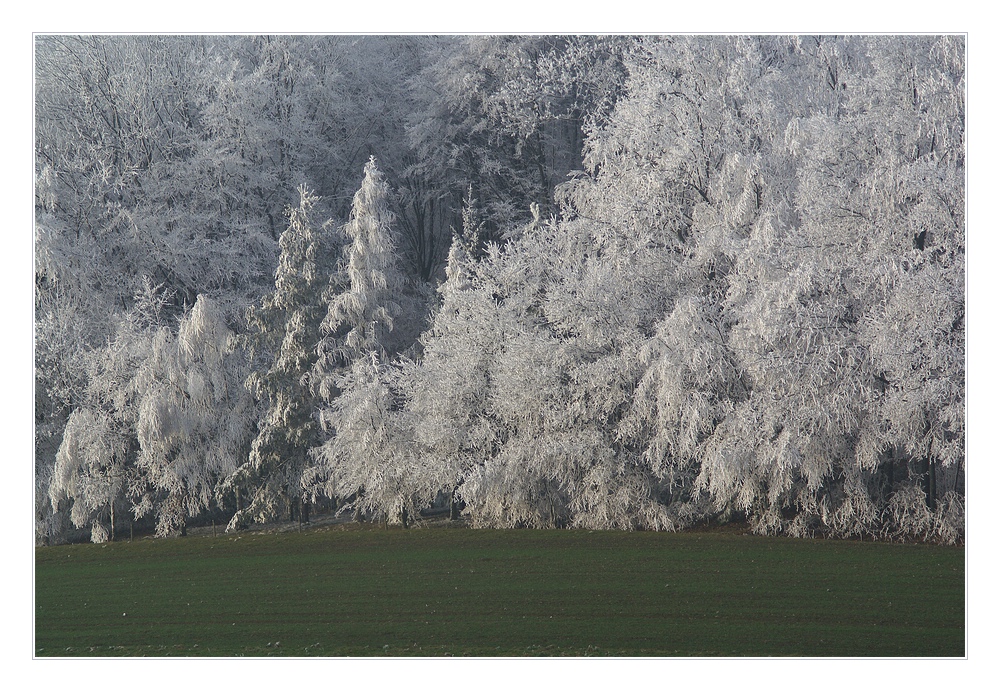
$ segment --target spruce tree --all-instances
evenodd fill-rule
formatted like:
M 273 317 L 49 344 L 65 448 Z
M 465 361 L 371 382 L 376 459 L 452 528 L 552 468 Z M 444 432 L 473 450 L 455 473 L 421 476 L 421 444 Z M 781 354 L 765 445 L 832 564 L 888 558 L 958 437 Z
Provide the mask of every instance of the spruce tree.
M 399 346 L 390 340 L 394 318 L 400 310 L 397 300 L 403 286 L 391 226 L 394 217 L 390 209 L 390 189 L 373 156 L 365 166 L 363 183 L 355 195 L 350 221 L 341 229 L 349 242 L 346 248 L 340 284 L 329 289 L 327 314 L 321 325 L 322 334 L 316 371 L 319 392 L 327 402 L 337 396 L 336 380 L 356 360 L 373 352 L 383 359 L 397 350 Z
M 318 491 L 334 498 L 352 499 L 356 508 L 402 516 L 404 525 L 407 510 L 413 510 L 413 500 L 406 492 L 407 465 L 402 455 L 394 452 L 402 436 L 394 412 L 396 369 L 389 359 L 408 344 L 406 333 L 399 339 L 392 333 L 404 287 L 391 229 L 390 190 L 373 156 L 365 166 L 363 183 L 354 197 L 351 219 L 342 229 L 349 243 L 345 250 L 339 293 L 331 286 L 327 315 L 321 326 L 323 334 L 314 380 L 326 405 L 321 416 L 328 440 L 313 453 L 317 463 L 308 472 L 310 482 Z
M 257 435 L 251 444 L 248 460 L 239 467 L 227 484 L 237 492 L 249 491 L 249 503 L 236 511 L 230 527 L 237 527 L 249 521 L 263 521 L 275 518 L 286 507 L 291 515 L 303 500 L 302 477 L 308 450 L 320 442 L 320 433 L 316 415 L 318 401 L 313 392 L 310 376 L 317 360 L 317 347 L 324 312 L 322 296 L 331 279 L 324 249 L 325 225 L 317 231 L 313 227 L 313 212 L 318 199 L 303 186 L 299 188 L 300 205 L 289 211 L 289 225 L 280 238 L 281 255 L 276 273 L 275 290 L 248 311 L 249 330 L 244 342 L 252 362 L 257 366 L 247 380 L 247 387 L 264 408 Z

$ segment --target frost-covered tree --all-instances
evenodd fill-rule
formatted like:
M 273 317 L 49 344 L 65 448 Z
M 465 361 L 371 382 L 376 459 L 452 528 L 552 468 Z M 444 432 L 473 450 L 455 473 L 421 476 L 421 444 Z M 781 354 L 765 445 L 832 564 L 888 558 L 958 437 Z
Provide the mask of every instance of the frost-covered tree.
M 447 279 L 439 289 L 442 301 L 430 327 L 421 337 L 422 359 L 404 364 L 399 386 L 403 393 L 417 456 L 436 479 L 435 487 L 447 493 L 455 511 L 456 491 L 471 472 L 483 464 L 501 443 L 500 432 L 487 407 L 490 361 L 496 354 L 497 338 L 503 333 L 497 319 L 497 305 L 491 294 L 473 287 L 475 267 L 462 242 L 456 240 L 452 245 L 446 270 Z
M 64 431 L 49 487 L 49 495 L 55 509 L 65 500 L 71 502 L 70 519 L 77 528 L 90 525 L 92 542 L 98 543 L 113 540 L 116 526 L 116 509 L 121 513 L 128 491 L 129 471 L 127 438 L 117 430 L 113 420 L 102 411 L 79 407 L 71 414 Z
M 960 37 L 948 36 L 899 40 L 873 39 L 866 46 L 871 68 L 846 108 L 845 129 L 864 153 L 867 165 L 859 170 L 868 219 L 861 221 L 867 244 L 865 256 L 877 278 L 871 289 L 880 299 L 863 325 L 862 338 L 872 358 L 878 396 L 873 411 L 875 438 L 887 452 L 880 461 L 880 486 L 889 492 L 895 485 L 888 531 L 954 540 L 961 535 L 964 521 L 965 239 L 964 41 Z
M 94 333 L 101 326 L 79 316 L 90 312 L 84 297 L 59 285 L 36 291 L 34 340 L 35 363 L 35 475 L 38 488 L 36 495 L 36 528 L 39 541 L 58 541 L 69 526 L 69 519 L 65 512 L 54 511 L 48 493 L 56 457 L 68 419 L 74 410 L 83 403 L 86 395 L 90 345 L 99 341 Z
M 672 277 L 678 292 L 670 311 L 644 350 L 648 365 L 627 430 L 638 441 L 648 435 L 645 455 L 687 476 L 692 499 L 708 498 L 716 511 L 746 513 L 759 530 L 807 534 L 815 530 L 847 534 L 909 533 L 897 524 L 901 499 L 908 491 L 891 480 L 880 492 L 876 469 L 894 466 L 894 448 L 930 449 L 932 428 L 950 465 L 959 458 L 957 405 L 962 396 L 961 290 L 962 223 L 959 216 L 961 143 L 961 79 L 950 40 L 893 44 L 835 38 L 779 40 L 780 52 L 740 38 L 708 41 L 667 77 L 641 71 L 644 87 L 664 96 L 639 101 L 652 127 L 623 130 L 618 117 L 631 117 L 634 97 L 620 103 L 607 131 L 616 137 L 635 132 L 626 150 L 652 163 L 647 180 L 660 181 L 686 213 L 672 217 L 682 251 Z M 940 281 L 925 299 L 944 338 L 924 339 L 919 328 L 904 335 L 887 306 L 903 304 L 892 295 L 907 284 L 914 250 L 937 227 L 944 229 L 947 261 L 953 282 Z M 599 172 L 589 202 L 608 219 L 640 213 L 640 227 L 670 214 L 625 193 L 636 164 L 621 160 L 621 147 L 599 162 L 617 172 L 605 185 Z M 941 363 L 931 378 L 937 396 L 914 407 L 892 399 L 902 393 L 889 381 L 886 349 Z M 930 65 L 888 78 L 878 63 L 892 56 L 951 56 L 950 69 Z M 922 81 L 945 116 L 908 104 L 913 80 Z M 650 66 L 684 57 L 670 41 L 650 52 Z M 884 434 L 905 409 L 916 413 L 907 432 L 891 440 Z M 688 148 L 648 145 L 659 130 L 694 145 Z M 912 292 L 905 300 L 916 324 L 921 303 Z M 708 52 L 731 57 L 699 66 L 695 58 Z M 939 425 L 923 418 L 929 409 L 946 416 Z M 938 537 L 957 535 L 942 518 Z M 599 134 L 594 152 L 609 150 Z
M 135 381 L 140 398 L 137 432 L 140 450 L 136 466 L 148 488 L 134 510 L 138 517 L 148 512 L 156 513 L 156 534 L 163 535 L 185 530 L 187 520 L 220 503 L 217 491 L 220 481 L 232 474 L 245 456 L 257 412 L 244 385 L 246 368 L 234 353 L 235 336 L 228 328 L 220 307 L 209 298 L 200 295 L 193 308 L 181 321 L 176 333 L 164 327 L 154 337 L 150 355 L 140 368 Z
M 178 311 L 202 292 L 230 289 L 247 290 L 273 260 L 273 242 L 252 219 L 256 214 L 254 194 L 235 173 L 234 157 L 219 140 L 219 134 L 205 119 L 217 75 L 212 42 L 198 37 L 75 36 L 40 36 L 36 43 L 36 159 L 39 173 L 39 233 L 46 251 L 38 268 L 66 283 L 71 279 L 90 290 L 95 317 L 128 303 L 146 275 L 173 291 Z
M 463 318 L 491 336 L 492 348 L 482 354 L 488 416 L 500 437 L 491 450 L 479 452 L 485 461 L 467 472 L 468 481 L 459 491 L 480 522 L 552 523 L 555 505 L 562 522 L 595 526 L 683 526 L 692 510 L 661 511 L 692 488 L 698 465 L 677 468 L 671 456 L 648 452 L 650 427 L 624 414 L 639 376 L 640 347 L 683 290 L 708 299 L 716 313 L 725 291 L 726 258 L 718 246 L 726 240 L 715 233 L 696 256 L 690 233 L 699 184 L 728 211 L 738 203 L 718 181 L 692 179 L 691 171 L 718 165 L 725 143 L 714 140 L 723 127 L 734 127 L 741 119 L 725 110 L 727 91 L 707 79 L 727 64 L 725 50 L 707 41 L 678 47 L 666 42 L 647 46 L 651 54 L 636 58 L 628 98 L 620 100 L 606 127 L 596 129 L 586 150 L 588 173 L 559 190 L 570 220 L 552 226 L 537 219 L 524 230 L 524 238 L 497 251 L 476 266 L 480 313 L 470 309 Z M 729 178 L 754 190 L 754 158 L 748 167 L 735 155 Z M 454 348 L 450 338 L 433 339 L 425 345 L 424 367 L 430 367 L 438 349 Z M 706 50 L 718 53 L 719 61 L 698 60 Z M 456 342 L 472 329 L 454 328 Z M 713 130 L 704 132 L 702 120 L 713 118 Z M 451 381 L 435 370 L 434 383 Z M 428 408 L 447 394 L 426 398 Z M 654 127 L 668 118 L 675 129 Z M 570 418 L 559 413 L 564 405 L 574 412 Z M 447 297 L 439 320 L 449 314 Z M 725 135 L 737 143 L 741 134 L 736 132 Z M 489 327 L 500 316 L 504 328 Z M 537 509 L 549 502 L 548 514 Z M 693 99 L 705 112 L 691 108 Z
M 470 258 L 461 239 L 453 242 L 446 283 L 441 287 L 443 303 L 423 341 L 423 359 L 407 367 L 401 381 L 420 457 L 432 460 L 442 491 L 457 494 L 474 526 L 506 526 L 664 527 L 672 524 L 658 503 L 659 479 L 641 468 L 633 451 L 620 445 L 614 434 L 636 377 L 634 350 L 641 329 L 648 328 L 646 285 L 626 263 L 595 246 L 593 224 L 577 222 L 557 224 L 538 221 L 503 249 L 489 244 L 481 261 Z
M 135 295 L 134 306 L 117 324 L 114 338 L 105 345 L 85 352 L 86 384 L 81 399 L 68 418 L 55 459 L 48 492 L 55 513 L 68 512 L 72 524 L 78 528 L 90 527 L 92 540 L 98 542 L 112 540 L 141 488 L 142 480 L 136 464 L 138 448 L 136 430 L 139 408 L 138 392 L 130 385 L 150 352 L 153 332 L 161 323 L 163 308 L 168 298 L 159 287 L 147 281 L 143 291 Z
M 348 241 L 344 251 L 343 279 L 330 289 L 328 310 L 321 326 L 324 337 L 320 345 L 317 375 L 321 378 L 326 374 L 334 373 L 374 351 L 381 357 L 396 350 L 389 339 L 394 326 L 393 319 L 401 310 L 397 301 L 403 286 L 403 278 L 398 269 L 395 243 L 391 228 L 393 216 L 389 206 L 390 190 L 373 156 L 365 166 L 363 181 L 354 198 L 350 220 L 342 229 Z M 319 391 L 328 399 L 335 397 L 335 389 L 321 379 Z
M 407 474 L 397 464 L 406 465 L 412 457 L 402 440 L 406 436 L 398 416 L 394 381 L 397 369 L 386 361 L 410 346 L 422 324 L 423 311 L 419 297 L 405 291 L 407 285 L 399 269 L 394 236 L 389 187 L 372 157 L 364 168 L 364 178 L 355 198 L 350 220 L 342 229 L 347 239 L 340 281 L 328 292 L 329 306 L 321 327 L 324 336 L 318 347 L 319 358 L 313 373 L 319 395 L 327 404 L 320 416 L 329 438 L 316 453 L 317 463 L 309 472 L 318 491 L 334 498 L 355 498 L 355 510 L 380 511 L 386 516 L 406 518 L 413 515 L 414 496 L 404 481 Z M 397 329 L 396 317 L 403 317 L 404 329 Z
M 338 379 L 340 394 L 324 411 L 324 422 L 331 437 L 315 451 L 316 464 L 310 470 L 316 491 L 330 497 L 349 500 L 356 516 L 368 515 L 381 518 L 385 522 L 400 522 L 405 529 L 418 511 L 432 502 L 438 489 L 434 469 L 428 468 L 428 460 L 421 459 L 412 440 L 413 429 L 401 409 L 397 367 L 380 362 L 379 356 L 372 350 L 367 358 L 358 358 Z
M 606 112 L 619 94 L 623 73 L 621 57 L 632 41 L 621 37 L 512 36 L 465 37 L 441 43 L 414 81 L 415 99 L 424 106 L 414 112 L 407 131 L 416 156 L 411 171 L 429 181 L 450 212 L 448 225 L 459 226 L 461 202 L 471 183 L 482 203 L 486 231 L 495 240 L 530 218 L 530 203 L 538 204 L 544 215 L 555 209 L 552 192 L 568 173 L 579 168 L 585 127 Z
M 229 526 L 236 527 L 248 522 L 272 520 L 285 508 L 293 508 L 303 500 L 302 474 L 308 462 L 307 452 L 321 441 L 317 414 L 319 401 L 311 382 L 325 309 L 322 297 L 331 280 L 331 248 L 327 245 L 328 227 L 314 228 L 314 208 L 317 198 L 302 186 L 299 206 L 288 210 L 289 223 L 280 240 L 281 253 L 273 291 L 249 311 L 245 345 L 253 369 L 245 384 L 264 410 L 250 447 L 249 458 L 227 479 L 226 486 L 246 495 L 246 504 L 239 507 Z

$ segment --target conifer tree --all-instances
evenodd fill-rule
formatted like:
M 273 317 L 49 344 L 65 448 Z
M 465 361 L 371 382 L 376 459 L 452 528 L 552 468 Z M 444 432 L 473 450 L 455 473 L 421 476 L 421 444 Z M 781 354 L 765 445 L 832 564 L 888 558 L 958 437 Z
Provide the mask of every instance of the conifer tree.
M 251 444 L 249 457 L 228 480 L 227 485 L 238 492 L 249 491 L 249 503 L 237 511 L 230 524 L 231 528 L 253 521 L 273 520 L 285 506 L 292 513 L 302 500 L 302 472 L 307 462 L 307 451 L 320 442 L 317 414 L 318 402 L 311 385 L 311 373 L 317 361 L 316 345 L 319 341 L 323 310 L 322 296 L 331 279 L 324 240 L 327 226 L 313 229 L 313 212 L 318 199 L 303 186 L 299 189 L 300 205 L 289 211 L 289 224 L 280 239 L 281 254 L 276 274 L 274 291 L 248 312 L 249 330 L 244 342 L 255 369 L 245 384 L 265 409 L 257 434 Z
M 378 414 L 357 416 L 370 408 L 353 402 L 389 402 L 393 397 L 391 382 L 395 376 L 395 369 L 387 361 L 405 345 L 393 337 L 394 318 L 400 313 L 399 297 L 403 288 L 391 227 L 393 215 L 390 209 L 390 190 L 373 156 L 365 166 L 362 184 L 355 196 L 350 220 L 342 229 L 349 243 L 345 248 L 339 285 L 330 287 L 328 310 L 321 327 L 324 336 L 319 345 L 319 357 L 314 370 L 315 391 L 328 405 L 322 412 L 322 422 L 331 439 L 315 451 L 316 463 L 308 473 L 317 491 L 335 498 L 364 497 L 365 509 L 399 513 L 406 508 L 397 492 L 373 487 L 373 481 L 383 477 L 391 435 L 390 412 L 388 405 L 373 404 Z M 384 440 L 379 444 L 372 446 L 372 439 Z
M 329 402 L 335 395 L 336 388 L 329 376 L 335 377 L 358 358 L 374 352 L 382 356 L 392 352 L 393 346 L 388 339 L 393 327 L 393 319 L 399 312 L 397 296 L 402 287 L 402 278 L 398 269 L 395 244 L 391 232 L 393 217 L 390 207 L 390 190 L 382 173 L 378 170 L 375 158 L 371 157 L 365 168 L 361 187 L 355 195 L 350 220 L 342 229 L 349 243 L 346 248 L 341 283 L 330 290 L 343 289 L 329 297 L 328 311 L 321 325 L 323 335 L 317 372 L 320 376 L 320 392 Z

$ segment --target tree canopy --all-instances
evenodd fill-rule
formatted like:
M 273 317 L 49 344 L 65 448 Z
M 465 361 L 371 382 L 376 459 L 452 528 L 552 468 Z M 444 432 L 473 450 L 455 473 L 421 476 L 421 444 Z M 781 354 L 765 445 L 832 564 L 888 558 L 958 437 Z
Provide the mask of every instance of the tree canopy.
M 37 541 L 110 540 L 128 521 L 165 536 L 211 516 L 232 528 L 292 515 L 307 520 L 310 505 L 405 524 L 446 502 L 475 526 L 679 530 L 701 522 L 740 520 L 762 533 L 965 540 L 965 44 L 962 36 L 37 36 L 35 48 L 35 457 Z

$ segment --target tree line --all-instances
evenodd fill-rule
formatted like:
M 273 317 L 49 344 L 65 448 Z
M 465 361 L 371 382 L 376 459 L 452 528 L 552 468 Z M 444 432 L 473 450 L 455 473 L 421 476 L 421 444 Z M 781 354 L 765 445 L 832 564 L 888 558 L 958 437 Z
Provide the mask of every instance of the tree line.
M 406 525 L 430 507 L 448 506 L 475 526 L 677 530 L 705 521 L 744 520 L 760 533 L 963 540 L 965 483 L 965 43 L 961 36 L 293 36 L 38 36 L 35 51 L 35 501 L 37 542 L 67 541 L 82 530 L 101 542 L 135 521 L 165 536 L 212 517 L 238 527 L 308 513 L 315 507 Z

